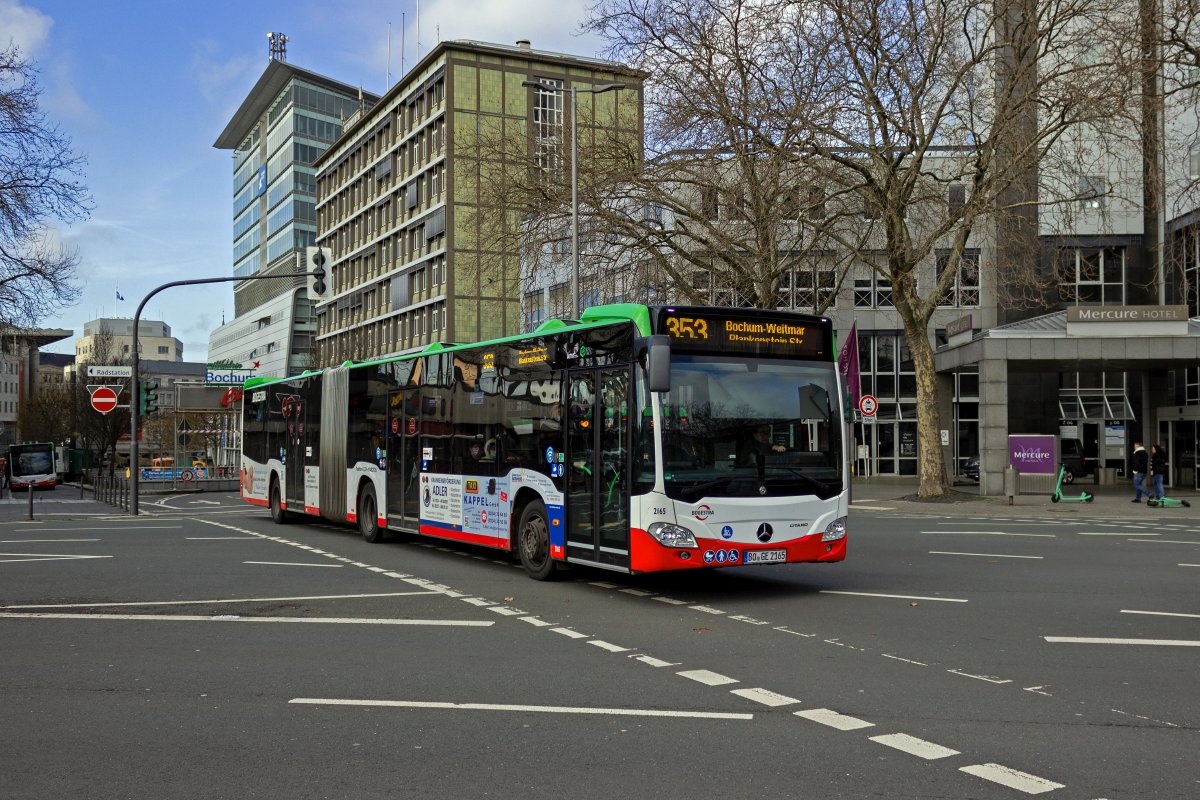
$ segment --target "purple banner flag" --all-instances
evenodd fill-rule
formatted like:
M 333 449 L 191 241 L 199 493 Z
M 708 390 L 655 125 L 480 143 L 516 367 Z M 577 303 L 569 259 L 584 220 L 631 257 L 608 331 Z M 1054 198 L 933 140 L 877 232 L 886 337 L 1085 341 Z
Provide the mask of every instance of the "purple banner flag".
M 862 395 L 856 325 L 855 321 L 839 353 L 838 360 L 838 366 L 854 408 L 856 408 Z

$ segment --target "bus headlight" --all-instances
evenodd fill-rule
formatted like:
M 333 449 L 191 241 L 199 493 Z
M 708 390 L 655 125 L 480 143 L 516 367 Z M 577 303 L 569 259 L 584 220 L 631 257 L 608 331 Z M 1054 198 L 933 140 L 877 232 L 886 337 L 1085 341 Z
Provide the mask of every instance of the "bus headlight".
M 822 534 L 821 541 L 826 542 L 838 541 L 845 538 L 847 531 L 847 517 L 842 517 L 836 519 L 830 523 Z
M 698 548 L 693 532 L 687 528 L 679 525 L 663 522 L 655 522 L 650 525 L 647 532 L 661 544 L 667 547 L 680 548 Z

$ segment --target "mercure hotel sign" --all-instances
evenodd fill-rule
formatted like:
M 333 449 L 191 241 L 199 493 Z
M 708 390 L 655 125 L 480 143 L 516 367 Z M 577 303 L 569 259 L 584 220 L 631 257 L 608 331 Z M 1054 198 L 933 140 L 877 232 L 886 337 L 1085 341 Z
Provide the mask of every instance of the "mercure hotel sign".
M 1166 336 L 1187 335 L 1188 307 L 1184 305 L 1146 305 L 1142 306 L 1072 306 L 1067 309 L 1067 336 Z

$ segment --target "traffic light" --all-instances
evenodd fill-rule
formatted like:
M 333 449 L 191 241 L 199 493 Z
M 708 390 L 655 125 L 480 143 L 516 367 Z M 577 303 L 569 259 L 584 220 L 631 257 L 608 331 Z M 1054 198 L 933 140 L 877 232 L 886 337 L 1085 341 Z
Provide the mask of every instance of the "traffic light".
M 139 382 L 139 393 L 138 402 L 139 416 L 145 417 L 153 413 L 158 410 L 158 390 L 161 383 L 157 380 L 144 380 Z
M 328 299 L 327 271 L 331 264 L 332 258 L 331 249 L 323 247 L 310 246 L 306 248 L 307 270 L 310 279 L 307 286 L 309 299 L 316 301 L 323 301 Z

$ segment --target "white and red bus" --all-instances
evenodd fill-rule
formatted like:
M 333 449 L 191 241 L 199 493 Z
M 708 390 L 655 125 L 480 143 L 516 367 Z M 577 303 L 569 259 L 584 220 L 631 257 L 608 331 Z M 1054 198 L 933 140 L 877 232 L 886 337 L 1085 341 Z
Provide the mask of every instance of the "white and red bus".
M 27 442 L 9 445 L 8 450 L 7 468 L 9 472 L 9 484 L 11 489 L 44 488 L 53 488 L 59 484 L 59 478 L 56 470 L 55 447 L 54 443 L 42 443 Z
M 267 507 L 277 523 L 305 515 L 358 525 L 365 539 L 376 542 L 389 530 L 513 550 L 531 577 L 545 579 L 563 562 L 633 573 L 779 563 L 840 561 L 846 556 L 847 462 L 831 322 L 826 318 L 755 309 L 656 307 L 624 304 L 589 308 L 579 321 L 550 320 L 533 333 L 467 345 L 434 343 L 423 351 L 281 379 L 252 379 L 244 384 L 241 489 L 245 501 Z

